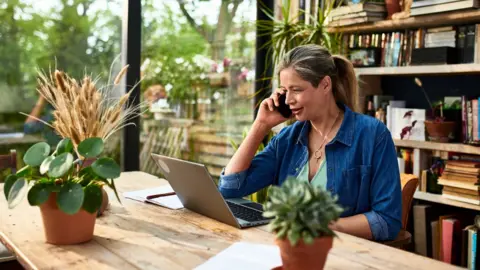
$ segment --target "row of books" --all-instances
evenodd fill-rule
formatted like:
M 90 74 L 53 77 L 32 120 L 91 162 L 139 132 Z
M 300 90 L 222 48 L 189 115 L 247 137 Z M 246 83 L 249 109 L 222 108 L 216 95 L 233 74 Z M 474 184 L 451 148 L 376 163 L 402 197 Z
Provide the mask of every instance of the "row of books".
M 480 103 L 480 98 L 470 99 L 462 95 L 462 138 L 464 143 L 477 145 L 480 144 L 480 125 L 479 121 Z
M 451 160 L 445 161 L 445 169 L 438 179 L 438 184 L 443 185 L 442 196 L 446 198 L 476 205 L 480 205 L 480 162 L 473 161 Z
M 480 216 L 475 217 L 470 214 L 463 214 L 445 207 L 426 204 L 418 204 L 413 206 L 413 234 L 415 249 L 415 253 L 451 264 L 469 268 L 470 269 L 480 269 L 480 259 L 478 253 L 480 246 L 479 236 Z
M 354 34 L 345 35 L 343 42 L 344 46 L 341 52 L 346 55 L 349 55 L 353 63 L 352 57 L 358 50 L 365 49 L 375 49 L 380 51 L 372 66 L 407 66 L 413 64 L 435 64 L 436 60 L 440 64 L 447 64 L 447 62 L 441 62 L 449 60 L 448 64 L 459 63 L 480 63 L 480 24 L 473 24 L 471 25 L 449 26 L 424 29 L 408 30 L 384 33 Z M 432 48 L 451 48 L 447 51 L 436 51 Z M 417 51 L 416 56 L 414 51 Z

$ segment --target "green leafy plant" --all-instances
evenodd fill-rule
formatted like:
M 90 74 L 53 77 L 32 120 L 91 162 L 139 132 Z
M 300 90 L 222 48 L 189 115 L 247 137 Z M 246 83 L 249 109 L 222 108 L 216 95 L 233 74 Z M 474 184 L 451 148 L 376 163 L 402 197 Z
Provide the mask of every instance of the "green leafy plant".
M 280 186 L 272 186 L 269 192 L 269 200 L 265 205 L 265 209 L 264 216 L 274 218 L 270 225 L 270 230 L 276 233 L 276 238 L 281 239 L 289 238 L 288 239 L 293 247 L 302 239 L 307 244 L 312 244 L 315 238 L 322 237 L 337 236 L 329 227 L 330 223 L 338 219 L 343 210 L 336 202 L 338 198 L 331 196 L 330 193 L 319 187 L 314 186 L 307 182 L 299 181 L 295 177 L 290 177 Z
M 90 213 L 95 213 L 102 206 L 102 187 L 106 185 L 113 189 L 120 202 L 113 179 L 120 177 L 121 169 L 113 159 L 106 157 L 99 157 L 104 149 L 104 141 L 98 137 L 84 139 L 79 145 L 76 150 L 80 156 L 76 159 L 74 145 L 69 138 L 65 138 L 59 142 L 54 150 L 45 142 L 36 143 L 28 149 L 23 158 L 26 165 L 16 173 L 8 176 L 4 186 L 4 194 L 8 201 L 9 208 L 16 207 L 27 193 L 28 202 L 32 206 L 38 206 L 46 202 L 52 193 L 56 193 L 56 202 L 60 210 L 68 214 L 72 215 L 83 209 Z
M 307 14 L 302 9 L 300 12 L 311 18 L 312 24 L 306 24 L 298 19 L 300 14 L 293 16 L 290 14 L 291 0 L 282 0 L 280 9 L 281 15 L 280 20 L 274 16 L 275 12 L 260 2 L 262 12 L 266 14 L 270 20 L 257 20 L 256 23 L 261 36 L 270 36 L 271 31 L 271 39 L 262 46 L 261 49 L 267 49 L 268 56 L 267 59 L 273 59 L 273 65 L 277 65 L 286 53 L 295 47 L 306 44 L 318 44 L 324 46 L 333 53 L 338 53 L 341 40 L 341 33 L 329 33 L 327 30 L 327 18 L 331 11 L 335 6 L 335 1 L 330 1 L 323 9 L 319 9 L 318 14 L 314 16 Z

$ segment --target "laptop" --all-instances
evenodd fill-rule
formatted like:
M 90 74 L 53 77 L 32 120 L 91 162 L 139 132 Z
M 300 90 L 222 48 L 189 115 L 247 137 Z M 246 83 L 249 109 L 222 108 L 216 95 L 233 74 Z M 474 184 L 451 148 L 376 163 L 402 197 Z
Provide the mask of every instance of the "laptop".
M 169 182 L 173 189 L 185 208 L 229 225 L 239 228 L 244 228 L 268 224 L 271 219 L 263 217 L 263 208 L 261 204 L 240 198 L 230 199 L 224 199 L 207 169 L 205 165 L 152 153 L 151 156 L 154 160 L 164 176 Z

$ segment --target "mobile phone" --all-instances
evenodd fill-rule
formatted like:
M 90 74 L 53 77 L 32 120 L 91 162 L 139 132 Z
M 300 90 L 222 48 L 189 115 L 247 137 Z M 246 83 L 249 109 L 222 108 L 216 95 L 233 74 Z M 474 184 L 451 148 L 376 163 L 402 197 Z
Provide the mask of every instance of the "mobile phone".
M 278 112 L 284 117 L 289 119 L 292 114 L 292 112 L 288 105 L 285 103 L 286 99 L 286 93 L 279 95 L 278 99 L 279 105 L 280 106 L 276 107 Z

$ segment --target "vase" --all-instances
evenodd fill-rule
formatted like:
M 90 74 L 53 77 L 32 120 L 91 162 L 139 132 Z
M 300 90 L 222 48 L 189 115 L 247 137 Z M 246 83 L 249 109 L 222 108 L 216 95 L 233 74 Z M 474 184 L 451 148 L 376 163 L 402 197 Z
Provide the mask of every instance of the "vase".
M 283 265 L 273 269 L 293 270 L 310 269 L 323 269 L 329 252 L 333 244 L 333 239 L 332 236 L 316 238 L 311 245 L 305 244 L 301 239 L 295 247 L 291 245 L 288 239 L 276 239 L 275 243 L 279 246 L 281 255 L 282 264 Z
M 387 11 L 387 19 L 392 19 L 392 15 L 401 11 L 400 4 L 399 0 L 385 0 L 385 7 Z
M 426 120 L 425 122 L 425 126 L 427 133 L 428 137 L 430 141 L 446 143 L 454 139 L 455 133 L 456 122 L 450 121 L 445 121 L 441 122 L 431 121 Z
M 65 213 L 58 208 L 56 201 L 57 193 L 52 192 L 46 202 L 40 205 L 40 209 L 43 223 L 46 242 L 55 245 L 64 245 L 77 244 L 87 242 L 93 238 L 93 235 L 96 218 L 96 213 L 92 214 L 82 209 L 79 210 L 76 214 L 70 215 Z

